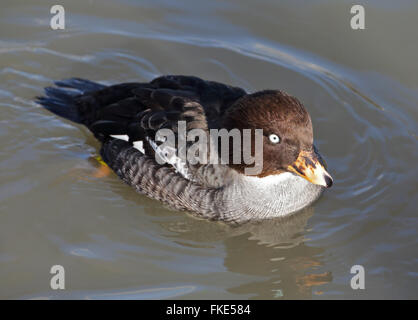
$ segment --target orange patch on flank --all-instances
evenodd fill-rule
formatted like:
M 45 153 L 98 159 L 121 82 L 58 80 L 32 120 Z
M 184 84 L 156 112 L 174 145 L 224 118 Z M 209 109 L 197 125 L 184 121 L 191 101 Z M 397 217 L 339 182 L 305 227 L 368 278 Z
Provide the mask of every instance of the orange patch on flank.
M 308 274 L 303 276 L 298 279 L 299 284 L 303 285 L 305 287 L 319 286 L 322 285 L 329 283 L 331 280 L 331 275 L 328 271 L 320 274 Z
M 96 178 L 101 178 L 109 176 L 111 173 L 111 169 L 105 164 L 100 164 L 100 167 L 96 169 L 97 170 L 93 173 L 93 177 Z

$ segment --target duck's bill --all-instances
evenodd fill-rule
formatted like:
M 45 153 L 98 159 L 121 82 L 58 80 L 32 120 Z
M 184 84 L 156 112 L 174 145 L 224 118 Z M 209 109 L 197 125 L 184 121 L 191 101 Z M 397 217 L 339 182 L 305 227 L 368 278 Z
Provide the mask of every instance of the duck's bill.
M 322 159 L 313 151 L 301 151 L 296 161 L 291 165 L 287 167 L 288 171 L 293 172 L 299 175 L 307 180 L 312 183 L 318 185 L 328 188 L 332 186 L 333 180 L 329 173 L 325 169 Z

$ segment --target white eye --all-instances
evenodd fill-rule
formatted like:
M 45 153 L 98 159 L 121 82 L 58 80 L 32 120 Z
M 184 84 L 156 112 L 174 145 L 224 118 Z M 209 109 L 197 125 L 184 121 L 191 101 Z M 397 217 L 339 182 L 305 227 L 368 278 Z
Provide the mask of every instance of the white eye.
M 270 136 L 269 134 L 269 139 L 272 143 L 276 144 L 280 142 L 280 140 L 279 136 L 278 136 L 275 134 L 271 134 Z

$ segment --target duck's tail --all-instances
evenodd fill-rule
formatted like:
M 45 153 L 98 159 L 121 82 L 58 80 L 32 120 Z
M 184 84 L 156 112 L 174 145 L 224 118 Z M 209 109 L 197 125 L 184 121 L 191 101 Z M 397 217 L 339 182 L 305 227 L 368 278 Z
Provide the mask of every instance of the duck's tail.
M 45 88 L 45 96 L 36 97 L 36 102 L 40 104 L 50 111 L 62 117 L 78 123 L 83 123 L 83 119 L 81 118 L 80 113 L 74 99 L 87 92 L 96 91 L 105 88 L 106 86 L 92 81 L 78 78 L 69 79 L 55 82 L 56 87 L 49 87 Z

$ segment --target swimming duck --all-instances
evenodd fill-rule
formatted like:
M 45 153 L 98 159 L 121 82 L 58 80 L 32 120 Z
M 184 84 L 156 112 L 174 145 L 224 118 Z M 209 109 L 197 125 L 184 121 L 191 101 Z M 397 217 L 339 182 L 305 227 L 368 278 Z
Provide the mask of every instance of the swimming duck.
M 324 189 L 331 187 L 333 180 L 325 168 L 325 163 L 313 143 L 313 131 L 310 115 L 300 101 L 280 90 L 266 90 L 250 94 L 240 88 L 191 76 L 170 75 L 158 77 L 150 82 L 107 85 L 77 78 L 54 82 L 56 86 L 44 88 L 46 95 L 37 98 L 37 102 L 52 112 L 74 122 L 85 125 L 102 144 L 100 152 L 103 161 L 124 181 L 140 193 L 164 203 L 175 210 L 187 211 L 204 218 L 237 223 L 288 215 L 306 207 L 319 198 Z M 211 129 L 239 130 L 241 134 L 246 129 L 262 129 L 262 167 L 256 175 L 246 174 L 252 164 L 228 162 L 191 164 L 178 159 L 176 145 L 170 154 L 160 147 L 165 140 L 155 137 L 160 129 L 170 129 L 178 136 L 178 123 L 184 121 L 187 132 L 195 129 L 203 130 L 208 136 Z

